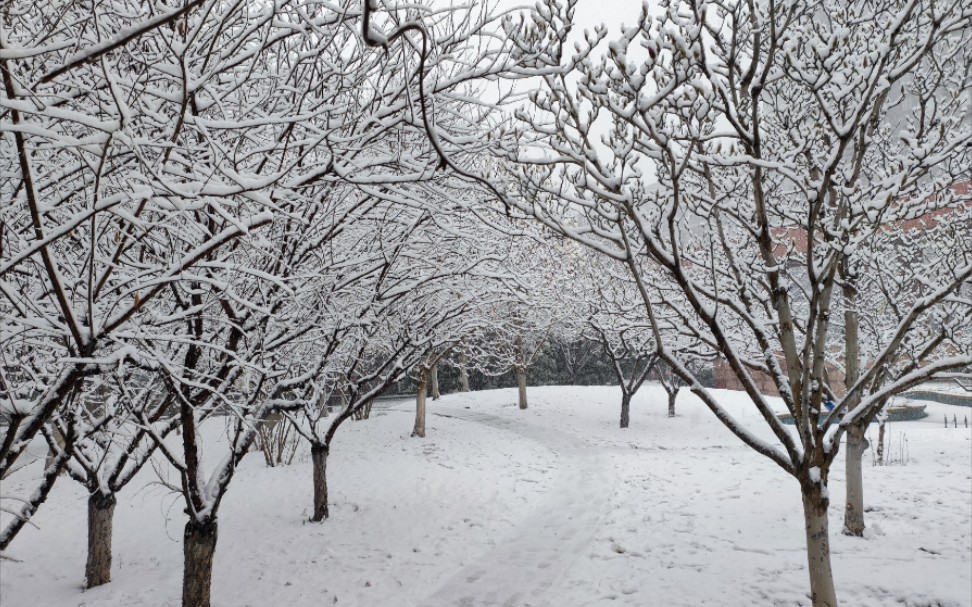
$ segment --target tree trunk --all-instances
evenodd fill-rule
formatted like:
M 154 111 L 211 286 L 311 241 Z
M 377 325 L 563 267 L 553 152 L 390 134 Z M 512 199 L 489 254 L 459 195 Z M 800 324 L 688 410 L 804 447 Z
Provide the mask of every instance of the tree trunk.
M 328 502 L 328 494 L 326 470 L 329 447 L 318 444 L 312 445 L 313 485 L 314 492 L 313 501 L 313 513 L 311 519 L 314 522 L 320 522 L 329 517 Z
M 675 417 L 675 406 L 678 393 L 678 388 L 675 388 L 674 390 L 667 392 L 668 396 L 668 417 Z
M 844 522 L 844 533 L 856 536 L 862 536 L 865 528 L 864 516 L 862 468 L 863 453 L 869 447 L 865 437 L 865 428 L 857 423 L 848 427 L 846 449 L 846 500 Z
M 811 489 L 803 489 L 803 502 L 812 606 L 817 607 L 838 607 L 831 566 L 827 509 L 829 504 L 820 494 L 820 486 L 816 485 Z
M 630 421 L 630 406 L 631 394 L 624 393 L 622 397 L 620 421 L 620 428 L 628 428 Z
M 88 550 L 84 584 L 84 588 L 92 588 L 110 582 L 110 577 L 112 557 L 112 532 L 113 512 L 116 502 L 114 494 L 107 495 L 96 491 L 89 496 L 88 503 Z
M 519 409 L 524 410 L 528 408 L 526 377 L 526 370 L 522 367 L 517 367 L 515 371 L 518 382 L 519 405 Z
M 412 434 L 413 437 L 417 437 L 424 438 L 426 434 L 426 395 L 428 384 L 428 371 L 423 370 L 418 386 L 416 394 L 416 411 L 415 422 Z
M 460 381 L 460 392 L 470 392 L 469 378 L 466 366 L 466 357 L 464 352 L 460 352 L 459 383 Z
M 844 534 L 862 536 L 865 527 L 864 518 L 862 464 L 863 453 L 868 446 L 865 436 L 867 423 L 856 422 L 848 428 L 846 443 L 846 495 L 844 525 Z M 842 292 L 846 307 L 844 315 L 845 333 L 845 373 L 844 384 L 848 389 L 860 379 L 860 326 L 858 308 L 858 294 L 856 277 L 848 272 L 845 261 L 838 269 L 843 280 Z M 860 397 L 854 396 L 846 403 L 847 411 L 851 411 L 860 403 Z
M 884 456 L 885 434 L 885 419 L 881 419 L 879 422 L 879 431 L 878 435 L 879 443 L 876 449 L 876 455 L 877 465 L 882 466 L 884 465 Z
M 430 376 L 431 386 L 431 396 L 433 401 L 439 399 L 441 395 L 440 393 L 438 377 L 438 365 L 437 363 L 432 367 Z
M 184 561 L 183 594 L 182 607 L 209 607 L 212 575 L 213 559 L 217 538 L 217 523 L 215 519 L 208 518 L 203 521 L 192 519 L 186 524 L 184 535 Z
M 527 360 L 525 347 L 522 335 L 517 335 L 515 343 L 516 347 L 514 367 L 515 373 L 518 381 L 519 397 L 519 409 L 524 410 L 528 408 L 526 388 L 526 368 Z

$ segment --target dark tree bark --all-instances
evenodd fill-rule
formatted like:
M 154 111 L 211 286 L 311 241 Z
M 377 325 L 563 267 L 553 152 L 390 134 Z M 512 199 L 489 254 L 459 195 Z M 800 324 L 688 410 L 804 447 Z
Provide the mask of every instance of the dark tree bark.
M 112 554 L 113 511 L 116 504 L 116 499 L 113 493 L 106 495 L 100 492 L 94 492 L 88 498 L 88 550 L 84 584 L 85 588 L 92 588 L 106 583 L 110 581 Z
M 620 421 L 620 428 L 628 428 L 630 421 L 630 408 L 631 394 L 625 393 L 622 397 Z
M 326 473 L 329 448 L 322 445 L 316 444 L 312 446 L 313 480 L 314 497 L 313 500 L 313 514 L 310 521 L 319 522 L 329 517 L 328 502 L 328 493 Z
M 524 410 L 528 408 L 526 385 L 527 355 L 522 335 L 517 335 L 515 344 L 516 346 L 514 369 L 518 384 L 518 393 L 519 409 Z
M 673 390 L 668 392 L 668 417 L 675 417 L 675 408 L 676 400 L 678 392 L 678 387 Z
M 515 372 L 518 383 L 518 393 L 519 409 L 524 410 L 528 408 L 526 374 L 525 368 L 521 367 L 516 367 Z
M 186 525 L 184 533 L 184 570 L 182 607 L 210 607 L 210 600 L 213 560 L 217 539 L 217 523 L 215 519 L 208 518 L 202 521 L 191 519 Z

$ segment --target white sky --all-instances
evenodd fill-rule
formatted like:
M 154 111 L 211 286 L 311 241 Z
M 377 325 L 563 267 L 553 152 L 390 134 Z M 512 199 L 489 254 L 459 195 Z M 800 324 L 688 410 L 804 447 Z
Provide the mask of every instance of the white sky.
M 612 31 L 617 31 L 618 27 L 622 22 L 629 25 L 635 23 L 640 14 L 642 4 L 641 0 L 578 0 L 575 15 L 575 24 L 581 28 L 592 28 L 596 25 L 604 23 Z M 515 0 L 499 0 L 498 6 L 504 8 L 521 6 L 527 8 L 532 8 L 535 4 L 528 2 L 519 2 Z M 559 0 L 563 2 L 567 0 Z

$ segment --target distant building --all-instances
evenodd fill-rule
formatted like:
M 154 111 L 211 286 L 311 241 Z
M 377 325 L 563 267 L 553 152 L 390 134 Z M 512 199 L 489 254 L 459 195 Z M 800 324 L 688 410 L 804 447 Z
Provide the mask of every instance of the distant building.
M 903 231 L 924 230 L 936 227 L 942 217 L 958 212 L 964 212 L 968 215 L 966 219 L 970 225 L 970 238 L 972 238 L 972 180 L 965 180 L 955 184 L 950 188 L 959 201 L 955 207 L 936 209 L 912 219 L 896 222 L 896 226 Z M 777 242 L 777 253 L 782 254 L 789 249 L 803 253 L 807 251 L 807 232 L 802 228 L 778 228 L 774 235 Z M 719 356 L 713 363 L 713 384 L 715 388 L 734 390 L 743 390 L 743 385 L 724 358 Z M 769 374 L 759 371 L 750 371 L 753 379 L 761 393 L 772 396 L 780 396 L 775 383 Z M 827 374 L 831 389 L 838 395 L 842 395 L 846 390 L 843 371 L 831 363 L 826 363 Z M 972 282 L 967 282 L 962 286 L 960 293 L 972 295 Z M 843 351 L 832 353 L 837 360 L 843 360 Z M 797 265 L 803 262 L 790 257 L 789 265 Z M 781 354 L 780 364 L 783 365 Z

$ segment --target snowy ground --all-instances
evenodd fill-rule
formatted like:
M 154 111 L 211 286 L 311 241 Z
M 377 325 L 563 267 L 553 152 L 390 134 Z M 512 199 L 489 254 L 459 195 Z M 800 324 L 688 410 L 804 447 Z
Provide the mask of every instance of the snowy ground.
M 619 391 L 611 388 L 530 388 L 531 409 L 519 411 L 512 389 L 449 396 L 430 404 L 428 439 L 408 438 L 413 413 L 407 403 L 394 404 L 367 422 L 348 422 L 338 435 L 330 459 L 331 519 L 323 524 L 307 523 L 311 493 L 309 457 L 304 453 L 292 467 L 267 469 L 258 453 L 244 461 L 222 506 L 213 585 L 214 606 L 223 607 L 280 605 L 421 606 L 689 606 L 808 605 L 802 518 L 797 484 L 773 464 L 742 446 L 691 395 L 679 397 L 679 417 L 667 419 L 664 392 L 650 384 L 634 399 L 631 429 L 617 429 Z M 943 415 L 972 416 L 970 409 L 928 403 L 929 418 L 889 425 L 892 458 L 908 464 L 865 468 L 868 539 L 840 535 L 844 462 L 838 461 L 831 479 L 831 529 L 837 587 L 843 606 L 972 606 L 972 442 L 969 429 L 944 428 Z M 120 497 L 116 507 L 113 582 L 82 593 L 85 531 L 85 496 L 79 485 L 63 478 L 35 520 L 40 529 L 26 529 L 9 552 L 23 562 L 0 562 L 0 603 L 3 607 L 93 605 L 178 605 L 181 591 L 181 505 L 149 468 Z M 761 422 L 738 392 L 720 393 L 729 410 L 757 429 Z M 206 429 L 214 440 L 222 428 L 212 425 Z M 27 479 L 14 475 L 10 490 Z

